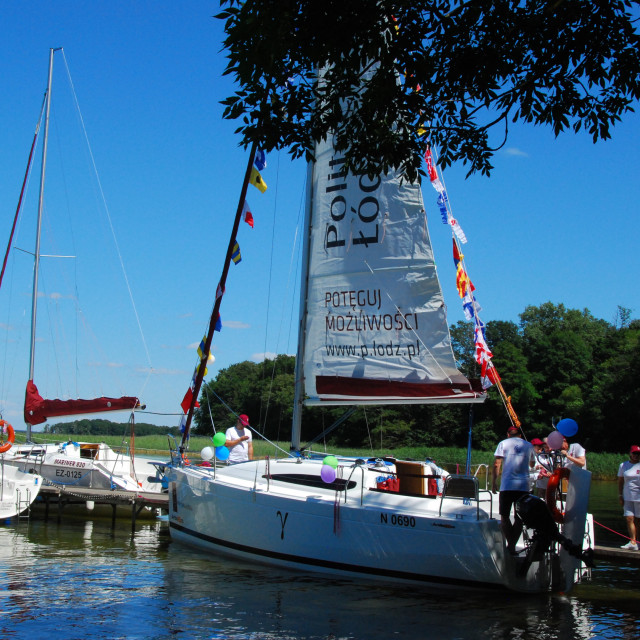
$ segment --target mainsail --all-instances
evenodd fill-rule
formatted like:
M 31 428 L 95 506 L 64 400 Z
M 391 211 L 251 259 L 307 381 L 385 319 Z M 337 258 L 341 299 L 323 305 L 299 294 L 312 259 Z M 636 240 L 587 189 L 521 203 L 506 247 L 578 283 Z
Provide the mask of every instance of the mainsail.
M 317 145 L 312 183 L 304 353 L 305 402 L 331 404 L 470 402 L 485 400 L 482 391 L 457 370 L 451 346 L 443 298 L 432 252 L 420 186 L 403 182 L 393 173 L 378 177 L 354 176 L 346 170 L 344 158 L 335 153 L 330 139 Z
M 40 424 L 53 417 L 66 416 L 122 410 L 133 410 L 141 407 L 138 398 L 125 396 L 116 398 L 102 397 L 91 399 L 49 400 L 43 399 L 33 381 L 28 380 L 25 397 L 24 419 L 27 424 L 34 425 Z

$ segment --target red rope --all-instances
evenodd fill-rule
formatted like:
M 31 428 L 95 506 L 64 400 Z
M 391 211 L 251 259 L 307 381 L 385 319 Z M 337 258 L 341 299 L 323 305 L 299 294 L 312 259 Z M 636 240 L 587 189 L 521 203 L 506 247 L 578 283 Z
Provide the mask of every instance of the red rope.
M 609 531 L 618 535 L 628 540 L 632 540 L 629 537 L 614 530 L 594 520 L 593 522 L 598 525 Z

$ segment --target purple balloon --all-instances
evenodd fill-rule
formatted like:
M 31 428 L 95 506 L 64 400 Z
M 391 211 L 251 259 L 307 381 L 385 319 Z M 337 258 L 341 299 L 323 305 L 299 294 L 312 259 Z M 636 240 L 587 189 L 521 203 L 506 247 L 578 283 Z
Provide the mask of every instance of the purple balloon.
M 328 465 L 322 465 L 321 472 L 321 479 L 326 483 L 332 483 L 336 478 L 336 472 L 334 468 Z
M 558 431 L 554 430 L 555 431 L 551 432 L 547 438 L 547 444 L 551 450 L 559 450 L 562 446 L 563 441 L 564 439 L 563 434 Z

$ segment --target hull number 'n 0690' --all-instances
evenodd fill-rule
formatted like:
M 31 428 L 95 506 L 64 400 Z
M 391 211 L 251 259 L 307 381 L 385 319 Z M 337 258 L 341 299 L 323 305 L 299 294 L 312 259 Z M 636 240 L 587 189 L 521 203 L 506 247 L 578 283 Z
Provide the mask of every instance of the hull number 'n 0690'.
M 411 516 L 393 514 L 389 517 L 385 512 L 380 514 L 382 524 L 390 524 L 396 526 L 407 527 L 414 528 L 416 524 L 415 518 Z

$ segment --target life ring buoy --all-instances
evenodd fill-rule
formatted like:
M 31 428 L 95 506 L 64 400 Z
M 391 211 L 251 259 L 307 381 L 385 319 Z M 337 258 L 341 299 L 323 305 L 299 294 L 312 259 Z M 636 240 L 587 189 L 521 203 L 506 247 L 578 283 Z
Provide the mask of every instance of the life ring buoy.
M 0 453 L 3 453 L 9 450 L 15 441 L 15 433 L 12 425 L 7 422 L 3 420 L 0 420 L 0 429 L 6 427 L 7 433 L 7 442 L 0 446 Z
M 564 514 L 557 508 L 557 491 L 563 479 L 568 479 L 570 475 L 570 469 L 563 467 L 555 469 L 549 478 L 545 495 L 546 503 L 554 519 L 558 523 L 564 523 Z

